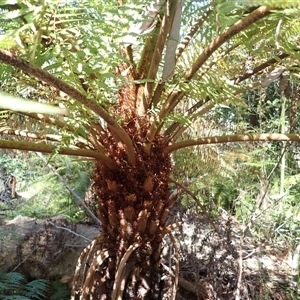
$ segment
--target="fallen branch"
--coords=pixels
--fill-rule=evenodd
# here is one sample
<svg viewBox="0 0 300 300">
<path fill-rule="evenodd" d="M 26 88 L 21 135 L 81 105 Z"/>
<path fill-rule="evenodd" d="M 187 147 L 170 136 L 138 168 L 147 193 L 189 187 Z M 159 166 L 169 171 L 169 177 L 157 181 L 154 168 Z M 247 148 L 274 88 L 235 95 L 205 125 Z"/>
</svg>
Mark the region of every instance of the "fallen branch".
<svg viewBox="0 0 300 300">
<path fill-rule="evenodd" d="M 48 221 L 47 219 L 48 223 L 55 227 L 55 228 L 64 230 L 69 232 L 73 234 L 86 240 L 87 241 L 91 242 L 91 240 L 82 235 L 77 233 L 66 227 L 59 226 L 54 223 L 48 219 Z"/>
<path fill-rule="evenodd" d="M 36 151 L 37 154 L 43 161 L 48 167 L 58 178 L 63 184 L 65 187 L 75 199 L 78 205 L 82 206 L 84 209 L 97 224 L 101 226 L 101 222 L 100 221 L 93 213 L 85 203 L 83 199 L 77 195 L 65 180 L 57 171 L 51 164 L 49 164 L 45 158 L 41 153 L 37 152 Z"/>
</svg>

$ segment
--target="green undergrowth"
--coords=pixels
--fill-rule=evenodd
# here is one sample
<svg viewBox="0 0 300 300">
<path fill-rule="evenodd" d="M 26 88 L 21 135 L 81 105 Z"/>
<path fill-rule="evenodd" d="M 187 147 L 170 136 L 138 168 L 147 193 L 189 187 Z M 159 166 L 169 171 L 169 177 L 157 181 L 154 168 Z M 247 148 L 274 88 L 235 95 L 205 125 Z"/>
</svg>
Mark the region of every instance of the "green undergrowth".
<svg viewBox="0 0 300 300">
<path fill-rule="evenodd" d="M 6 273 L 0 269 L 0 299 L 3 300 L 61 300 L 65 300 L 70 299 L 70 290 L 67 285 L 62 283 L 59 281 L 50 281 L 42 279 L 39 279 L 31 281 L 27 281 L 24 276 L 20 273 L 16 272 L 10 272 Z"/>
<path fill-rule="evenodd" d="M 17 151 L 17 155 L 10 153 L 3 153 L 0 156 L 0 166 L 7 170 L 7 174 L 16 176 L 17 182 L 16 191 L 20 197 L 11 201 L 11 206 L 0 202 L 0 208 L 1 214 L 9 218 L 13 218 L 19 215 L 43 219 L 59 215 L 65 216 L 68 221 L 77 222 L 85 218 L 86 214 L 75 202 L 73 197 L 60 180 L 56 176 L 35 153 L 27 154 Z M 64 179 L 77 195 L 84 199 L 86 191 L 90 184 L 89 178 L 92 167 L 90 163 L 83 161 L 79 161 L 66 156 L 56 156 L 52 157 L 48 156 L 49 162 Z"/>
</svg>

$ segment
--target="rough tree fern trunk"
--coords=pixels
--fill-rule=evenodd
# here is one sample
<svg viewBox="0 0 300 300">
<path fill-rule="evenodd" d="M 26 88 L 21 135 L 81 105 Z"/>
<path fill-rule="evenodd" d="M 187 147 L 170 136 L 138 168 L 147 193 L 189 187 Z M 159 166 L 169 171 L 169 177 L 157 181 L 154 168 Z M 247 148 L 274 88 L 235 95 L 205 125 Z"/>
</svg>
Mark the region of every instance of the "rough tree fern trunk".
<svg viewBox="0 0 300 300">
<path fill-rule="evenodd" d="M 119 105 L 116 109 L 115 114 L 121 116 L 123 127 L 132 139 L 135 147 L 136 165 L 132 166 L 127 161 L 126 149 L 122 145 L 110 131 L 102 141 L 109 156 L 115 161 L 116 165 L 115 169 L 110 169 L 102 163 L 97 162 L 94 177 L 94 186 L 98 199 L 98 216 L 102 224 L 102 232 L 81 256 L 77 268 L 77 274 L 74 281 L 73 294 L 76 290 L 80 295 L 79 299 L 162 299 L 163 285 L 162 277 L 163 273 L 160 262 L 163 238 L 167 232 L 166 222 L 172 202 L 170 198 L 169 181 L 169 176 L 171 168 L 171 162 L 169 157 L 163 156 L 162 151 L 166 145 L 163 136 L 158 135 L 152 143 L 150 153 L 145 153 L 145 137 L 150 125 L 147 116 L 139 117 L 134 114 L 138 87 L 133 85 L 124 87 L 119 92 Z M 86 260 L 81 289 L 78 288 L 78 271 L 82 267 L 84 259 Z"/>
<path fill-rule="evenodd" d="M 101 164 L 97 165 L 95 177 L 95 187 L 98 191 L 99 201 L 99 217 L 103 225 L 103 229 L 107 237 L 101 247 L 108 250 L 109 258 L 105 263 L 106 267 L 101 269 L 100 277 L 106 281 L 95 291 L 95 295 L 104 293 L 110 294 L 116 270 L 128 248 L 136 243 L 137 248 L 130 256 L 127 262 L 129 274 L 125 289 L 126 299 L 131 299 L 130 295 L 139 297 L 136 299 L 158 299 L 161 288 L 159 285 L 161 276 L 160 261 L 161 246 L 170 204 L 169 197 L 168 178 L 170 167 L 169 159 L 161 155 L 161 146 L 158 141 L 149 157 L 144 152 L 137 142 L 137 164 L 134 169 L 126 163 L 126 155 L 123 151 L 111 144 L 111 151 L 118 163 L 118 167 L 114 170 L 109 170 Z M 108 143 L 113 142 L 108 139 Z"/>
</svg>

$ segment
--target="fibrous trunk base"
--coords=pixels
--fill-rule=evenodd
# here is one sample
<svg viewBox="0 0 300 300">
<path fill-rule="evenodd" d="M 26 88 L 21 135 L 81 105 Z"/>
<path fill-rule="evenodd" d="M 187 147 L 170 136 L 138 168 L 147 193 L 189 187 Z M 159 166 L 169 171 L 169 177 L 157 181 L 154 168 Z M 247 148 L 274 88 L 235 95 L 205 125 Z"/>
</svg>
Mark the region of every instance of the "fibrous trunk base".
<svg viewBox="0 0 300 300">
<path fill-rule="evenodd" d="M 101 163 L 96 164 L 94 179 L 94 186 L 98 199 L 98 216 L 102 224 L 102 241 L 89 250 L 88 270 L 85 275 L 90 277 L 83 282 L 80 294 L 85 297 L 79 299 L 161 299 L 164 282 L 162 278 L 163 272 L 160 262 L 163 238 L 167 232 L 166 223 L 170 208 L 174 201 L 170 199 L 169 180 L 169 175 L 171 168 L 170 158 L 162 156 L 163 139 L 158 138 L 152 145 L 150 155 L 145 153 L 142 143 L 136 141 L 135 145 L 137 162 L 136 166 L 129 165 L 126 160 L 126 150 L 114 141 L 113 136 L 109 136 L 105 142 L 110 156 L 115 160 L 117 168 L 111 169 Z M 133 129 L 131 132 L 136 133 Z"/>
</svg>

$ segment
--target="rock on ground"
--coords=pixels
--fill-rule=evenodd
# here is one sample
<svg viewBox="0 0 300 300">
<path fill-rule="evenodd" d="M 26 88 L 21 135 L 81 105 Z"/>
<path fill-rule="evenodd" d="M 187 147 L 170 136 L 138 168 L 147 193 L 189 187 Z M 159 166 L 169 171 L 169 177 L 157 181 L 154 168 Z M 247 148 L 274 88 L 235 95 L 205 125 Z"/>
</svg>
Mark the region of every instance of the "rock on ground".
<svg viewBox="0 0 300 300">
<path fill-rule="evenodd" d="M 72 278 L 77 260 L 81 252 L 99 232 L 99 229 L 94 226 L 86 224 L 70 224 L 62 217 L 57 217 L 46 220 L 40 220 L 22 216 L 18 216 L 11 221 L 0 217 L 0 268 L 6 272 L 14 271 L 22 273 L 29 279 L 55 279 L 66 276 L 65 278 Z"/>
</svg>

